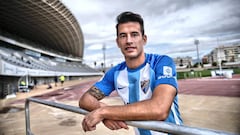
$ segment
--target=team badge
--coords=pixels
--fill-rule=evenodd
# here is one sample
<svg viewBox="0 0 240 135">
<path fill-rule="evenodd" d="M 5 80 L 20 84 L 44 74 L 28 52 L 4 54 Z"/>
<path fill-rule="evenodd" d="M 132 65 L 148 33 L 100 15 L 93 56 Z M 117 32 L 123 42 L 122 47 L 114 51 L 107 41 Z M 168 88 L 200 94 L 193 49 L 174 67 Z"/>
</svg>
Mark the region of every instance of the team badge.
<svg viewBox="0 0 240 135">
<path fill-rule="evenodd" d="M 141 81 L 141 88 L 144 93 L 146 93 L 148 91 L 149 87 L 149 85 L 150 81 L 148 80 L 143 80 L 145 81 Z"/>
</svg>

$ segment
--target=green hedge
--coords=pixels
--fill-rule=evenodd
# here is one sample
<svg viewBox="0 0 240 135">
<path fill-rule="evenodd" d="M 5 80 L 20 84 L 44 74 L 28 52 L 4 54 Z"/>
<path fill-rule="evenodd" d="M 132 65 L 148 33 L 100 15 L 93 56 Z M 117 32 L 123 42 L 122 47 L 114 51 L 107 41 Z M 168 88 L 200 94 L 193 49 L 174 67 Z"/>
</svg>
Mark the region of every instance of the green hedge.
<svg viewBox="0 0 240 135">
<path fill-rule="evenodd" d="M 211 76 L 211 71 L 209 70 L 204 70 L 202 71 L 194 71 L 182 72 L 178 72 L 177 75 L 177 79 L 181 79 L 192 78 L 204 77 L 208 77 Z"/>
<path fill-rule="evenodd" d="M 240 68 L 235 68 L 234 70 L 233 68 L 234 74 L 240 74 Z"/>
<path fill-rule="evenodd" d="M 193 78 L 202 77 L 210 77 L 211 75 L 211 70 L 204 70 L 200 71 L 193 71 L 181 72 L 177 72 L 177 79 Z M 234 75 L 235 74 L 240 74 L 240 68 L 233 68 Z M 212 70 L 214 70 L 213 68 Z M 216 70 L 218 70 L 217 68 Z"/>
</svg>

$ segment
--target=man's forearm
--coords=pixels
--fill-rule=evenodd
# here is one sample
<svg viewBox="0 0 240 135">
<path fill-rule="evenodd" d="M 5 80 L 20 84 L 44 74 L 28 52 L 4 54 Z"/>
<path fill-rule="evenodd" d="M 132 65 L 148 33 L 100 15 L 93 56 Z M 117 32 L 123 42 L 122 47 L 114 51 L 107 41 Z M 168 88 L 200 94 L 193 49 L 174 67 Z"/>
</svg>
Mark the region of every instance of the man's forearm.
<svg viewBox="0 0 240 135">
<path fill-rule="evenodd" d="M 91 111 L 103 106 L 107 106 L 103 103 L 99 102 L 99 100 L 101 100 L 104 96 L 104 94 L 99 91 L 96 87 L 91 87 L 86 93 L 85 92 L 81 98 L 80 97 L 79 103 L 79 107 L 85 109 L 89 111 Z"/>
<path fill-rule="evenodd" d="M 156 106 L 158 105 L 153 105 L 150 100 L 148 100 L 146 101 L 140 102 L 132 104 L 124 105 L 113 106 L 109 106 L 103 107 L 99 109 L 100 113 L 104 118 L 104 119 L 121 120 L 127 121 L 128 120 L 162 120 L 166 119 L 166 117 L 164 113 L 157 107 Z"/>
<path fill-rule="evenodd" d="M 168 116 L 169 112 L 175 96 L 176 95 L 176 91 L 174 87 L 167 85 L 160 85 L 154 90 L 152 98 L 147 100 L 136 102 L 134 103 L 121 106 L 108 106 L 100 108 L 99 110 L 100 116 L 101 114 L 104 119 L 121 120 L 165 120 Z"/>
</svg>

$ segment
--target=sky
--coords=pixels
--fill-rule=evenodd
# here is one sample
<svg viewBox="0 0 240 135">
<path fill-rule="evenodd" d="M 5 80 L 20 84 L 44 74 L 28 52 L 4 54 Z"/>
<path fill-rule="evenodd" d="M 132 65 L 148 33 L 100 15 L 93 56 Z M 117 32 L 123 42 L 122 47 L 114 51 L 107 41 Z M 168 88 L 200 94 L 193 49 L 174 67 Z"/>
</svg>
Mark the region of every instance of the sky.
<svg viewBox="0 0 240 135">
<path fill-rule="evenodd" d="M 115 41 L 116 37 L 116 31 L 115 27 L 116 23 L 116 16 L 125 11 L 131 11 L 139 14 L 144 18 L 145 32 L 148 38 L 147 44 L 145 47 L 145 53 L 152 53 L 168 55 L 173 58 L 190 56 L 194 59 L 197 59 L 197 51 L 195 43 L 194 45 L 194 40 L 199 40 L 199 46 L 198 44 L 200 58 L 209 53 L 215 48 L 223 45 L 225 46 L 240 43 L 240 0 L 61 0 L 65 5 L 73 14 L 78 21 L 83 33 L 84 39 L 84 53 L 83 62 L 93 67 L 96 60 L 98 67 L 104 60 L 104 51 L 105 53 L 105 58 L 106 66 L 114 65 L 123 61 L 124 58 Z M 105 45 L 106 49 L 107 50 L 103 51 L 103 46 Z"/>
</svg>

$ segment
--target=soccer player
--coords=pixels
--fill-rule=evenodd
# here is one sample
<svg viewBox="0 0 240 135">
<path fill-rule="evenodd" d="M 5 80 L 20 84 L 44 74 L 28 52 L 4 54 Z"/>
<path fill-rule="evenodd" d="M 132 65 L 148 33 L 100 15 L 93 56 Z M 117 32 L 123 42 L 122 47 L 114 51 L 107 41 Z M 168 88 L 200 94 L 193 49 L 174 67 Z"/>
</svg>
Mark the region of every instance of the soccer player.
<svg viewBox="0 0 240 135">
<path fill-rule="evenodd" d="M 86 115 L 82 122 L 83 131 L 90 131 L 95 130 L 98 123 L 102 121 L 107 128 L 114 130 L 123 128 L 128 129 L 128 127 L 124 121 L 137 120 L 156 120 L 169 122 L 177 124 L 182 124 L 182 120 L 178 108 L 178 103 L 177 92 L 178 86 L 177 82 L 175 65 L 172 59 L 166 55 L 148 54 L 143 51 L 147 41 L 147 37 L 144 32 L 144 22 L 141 16 L 132 12 L 123 12 L 117 17 L 116 32 L 117 36 L 116 41 L 119 48 L 124 56 L 125 61 L 115 66 L 108 71 L 101 80 L 95 83 L 79 100 L 79 106 L 82 108 L 90 111 L 90 113 Z M 109 106 L 99 101 L 109 95 L 115 89 L 120 97 L 121 97 L 125 104 L 123 105 L 119 105 Z M 145 135 L 158 135 L 163 133 L 137 128 L 135 130 L 136 134 Z"/>
</svg>

